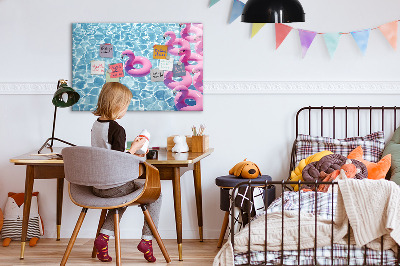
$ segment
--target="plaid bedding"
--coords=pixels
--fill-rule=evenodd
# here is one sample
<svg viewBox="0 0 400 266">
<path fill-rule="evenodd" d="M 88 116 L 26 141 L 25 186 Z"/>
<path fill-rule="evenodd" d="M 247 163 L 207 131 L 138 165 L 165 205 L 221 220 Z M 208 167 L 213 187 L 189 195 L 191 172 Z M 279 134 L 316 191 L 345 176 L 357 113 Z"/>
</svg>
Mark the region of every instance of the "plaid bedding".
<svg viewBox="0 0 400 266">
<path fill-rule="evenodd" d="M 376 162 L 380 160 L 384 147 L 384 135 L 383 131 L 378 131 L 362 137 L 354 137 L 342 139 L 335 139 L 327 137 L 314 136 L 299 134 L 296 140 L 295 153 L 295 165 L 298 165 L 301 160 L 316 153 L 324 150 L 328 150 L 347 157 L 350 152 L 358 146 L 362 147 L 364 153 L 363 155 L 365 160 L 373 162 Z"/>
<path fill-rule="evenodd" d="M 296 210 L 300 209 L 301 212 L 315 213 L 320 216 L 327 219 L 332 219 L 332 208 L 335 215 L 336 201 L 336 194 L 317 192 L 317 200 L 315 204 L 315 192 L 295 192 L 289 191 L 284 193 L 283 197 L 277 198 L 269 207 L 266 214 L 277 212 L 282 210 L 282 201 L 284 210 Z M 347 264 L 348 254 L 348 245 L 333 244 L 333 264 L 331 255 L 332 247 L 328 246 L 316 249 L 317 261 L 317 265 L 382 265 L 381 262 L 381 252 L 362 247 L 358 247 L 354 245 L 350 245 L 350 259 L 349 264 Z M 284 251 L 283 256 L 283 265 L 298 265 L 298 257 L 300 258 L 300 265 L 314 265 L 314 249 L 305 249 L 300 251 L 300 257 L 296 250 L 288 251 Z M 281 265 L 281 251 L 267 251 L 267 260 L 266 265 Z M 260 264 L 265 265 L 265 252 L 250 252 L 250 265 L 255 265 Z M 383 265 L 395 265 L 396 259 L 394 252 L 391 250 L 385 250 L 383 253 Z M 248 253 L 235 254 L 235 265 L 248 265 Z M 256 216 L 253 220 L 258 218 L 261 215 L 265 215 L 265 213 Z M 366 252 L 366 258 L 363 257 Z"/>
</svg>

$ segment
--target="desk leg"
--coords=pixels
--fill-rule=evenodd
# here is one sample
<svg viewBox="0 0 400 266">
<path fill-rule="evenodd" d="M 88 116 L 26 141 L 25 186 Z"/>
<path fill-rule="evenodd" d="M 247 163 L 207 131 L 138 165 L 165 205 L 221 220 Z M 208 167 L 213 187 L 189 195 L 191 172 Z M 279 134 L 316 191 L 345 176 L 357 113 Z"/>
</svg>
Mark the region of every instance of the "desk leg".
<svg viewBox="0 0 400 266">
<path fill-rule="evenodd" d="M 61 224 L 62 212 L 63 194 L 64 182 L 64 178 L 58 178 L 57 181 L 57 222 L 57 241 L 60 241 L 60 234 Z"/>
<path fill-rule="evenodd" d="M 34 166 L 28 165 L 27 166 L 26 171 L 25 190 L 24 199 L 23 220 L 22 224 L 21 243 L 21 250 L 20 259 L 24 259 L 24 254 L 26 242 L 28 227 L 29 218 L 31 203 L 33 186 L 34 182 Z"/>
<path fill-rule="evenodd" d="M 175 214 L 176 225 L 177 237 L 178 249 L 179 257 L 179 261 L 182 261 L 182 222 L 181 201 L 181 196 L 180 175 L 180 168 L 178 167 L 174 167 L 173 170 L 174 170 L 173 185 L 174 204 Z"/>
<path fill-rule="evenodd" d="M 202 206 L 202 199 L 201 180 L 201 174 L 200 161 L 196 163 L 195 162 L 193 171 L 194 181 L 195 192 L 198 222 L 199 230 L 200 242 L 203 242 L 203 225 Z"/>
</svg>

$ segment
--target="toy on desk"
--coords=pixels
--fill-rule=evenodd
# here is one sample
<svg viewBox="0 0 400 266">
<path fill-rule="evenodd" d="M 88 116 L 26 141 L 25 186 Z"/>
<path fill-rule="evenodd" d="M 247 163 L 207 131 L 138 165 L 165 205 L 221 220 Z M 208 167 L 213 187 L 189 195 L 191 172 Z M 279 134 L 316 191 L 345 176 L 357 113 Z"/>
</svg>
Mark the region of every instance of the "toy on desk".
<svg viewBox="0 0 400 266">
<path fill-rule="evenodd" d="M 3 240 L 3 246 L 5 247 L 9 246 L 11 240 L 21 240 L 23 213 L 24 193 L 17 193 L 9 192 L 7 201 L 4 210 L 4 216 L 3 227 L 1 231 L 1 235 Z M 30 239 L 29 246 L 34 247 L 42 234 L 44 230 L 42 221 L 38 211 L 38 202 L 37 197 L 40 192 L 33 192 L 32 195 L 31 206 L 29 218 L 27 235 L 27 239 Z"/>
<path fill-rule="evenodd" d="M 143 129 L 141 133 L 138 136 L 138 138 L 145 138 L 146 140 L 146 141 L 142 147 L 138 150 L 135 152 L 138 154 L 146 154 L 147 151 L 149 146 L 150 134 L 146 129 Z"/>
<path fill-rule="evenodd" d="M 247 161 L 247 157 L 244 161 L 237 163 L 229 172 L 230 175 L 234 175 L 238 177 L 241 177 L 251 179 L 256 178 L 261 175 L 261 173 L 258 166 L 254 163 L 250 161 Z"/>
<path fill-rule="evenodd" d="M 172 152 L 182 153 L 183 152 L 188 152 L 189 150 L 189 148 L 186 141 L 186 137 L 182 135 L 178 135 L 176 136 L 175 136 L 173 140 L 174 140 L 175 145 L 172 149 Z"/>
</svg>

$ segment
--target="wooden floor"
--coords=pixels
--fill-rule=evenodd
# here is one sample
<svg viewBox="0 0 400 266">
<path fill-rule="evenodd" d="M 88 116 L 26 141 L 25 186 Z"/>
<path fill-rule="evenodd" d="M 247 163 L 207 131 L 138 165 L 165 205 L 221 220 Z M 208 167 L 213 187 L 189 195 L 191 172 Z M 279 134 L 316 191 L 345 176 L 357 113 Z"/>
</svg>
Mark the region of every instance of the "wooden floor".
<svg viewBox="0 0 400 266">
<path fill-rule="evenodd" d="M 154 240 L 153 247 L 157 260 L 155 264 L 150 264 L 143 258 L 143 254 L 136 249 L 136 247 L 140 240 L 121 240 L 122 254 L 122 265 L 167 265 L 171 266 L 176 265 L 212 265 L 213 259 L 219 250 L 216 248 L 217 244 L 217 240 L 204 240 L 204 242 L 199 242 L 199 240 L 183 240 L 183 261 L 178 261 L 178 252 L 176 240 L 163 240 L 172 261 L 169 265 L 166 263 L 156 242 Z M 36 247 L 26 247 L 24 260 L 19 260 L 20 248 L 20 242 L 12 241 L 9 247 L 4 247 L 0 246 L 0 265 L 59 265 L 68 243 L 69 239 L 63 239 L 59 242 L 54 239 L 40 239 Z M 89 239 L 77 239 L 70 255 L 67 265 L 115 265 L 114 259 L 114 244 L 112 238 L 110 242 L 109 253 L 113 258 L 113 262 L 109 263 L 100 262 L 99 260 L 91 258 L 91 253 L 93 245 L 93 240 Z"/>
</svg>

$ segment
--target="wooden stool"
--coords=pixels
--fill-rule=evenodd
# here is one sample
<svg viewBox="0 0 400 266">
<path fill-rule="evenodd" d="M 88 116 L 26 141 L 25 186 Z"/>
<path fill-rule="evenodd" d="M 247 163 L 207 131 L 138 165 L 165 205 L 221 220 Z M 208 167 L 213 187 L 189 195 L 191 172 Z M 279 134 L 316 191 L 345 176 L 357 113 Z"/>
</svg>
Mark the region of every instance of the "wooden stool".
<svg viewBox="0 0 400 266">
<path fill-rule="evenodd" d="M 215 181 L 216 185 L 220 187 L 220 209 L 225 212 L 224 220 L 223 221 L 219 239 L 217 246 L 219 248 L 221 247 L 223 242 L 226 231 L 228 225 L 230 212 L 230 200 L 229 196 L 230 194 L 230 190 L 234 188 L 239 183 L 248 181 L 251 179 L 246 179 L 238 177 L 231 175 L 221 176 L 216 178 Z M 274 201 L 275 197 L 275 187 L 271 186 L 268 190 L 267 206 Z M 254 181 L 261 181 L 265 182 L 266 180 L 273 181 L 271 177 L 267 175 L 263 175 L 251 180 Z"/>
</svg>

